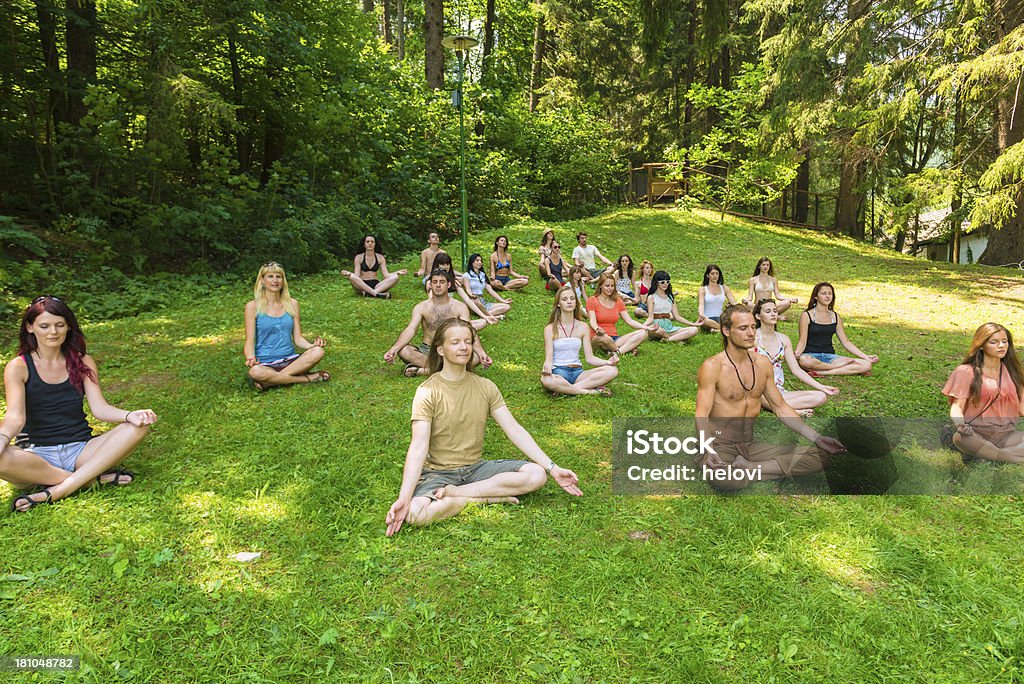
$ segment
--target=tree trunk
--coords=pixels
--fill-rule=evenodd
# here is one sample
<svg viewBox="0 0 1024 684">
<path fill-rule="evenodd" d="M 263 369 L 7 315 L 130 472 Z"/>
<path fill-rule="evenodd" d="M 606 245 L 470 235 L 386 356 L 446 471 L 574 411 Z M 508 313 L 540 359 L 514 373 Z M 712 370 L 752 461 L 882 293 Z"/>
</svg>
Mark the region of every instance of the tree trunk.
<svg viewBox="0 0 1024 684">
<path fill-rule="evenodd" d="M 442 0 L 425 0 L 424 13 L 425 72 L 426 84 L 431 88 L 437 90 L 444 88 L 444 56 L 441 43 L 444 18 Z"/>
<path fill-rule="evenodd" d="M 540 9 L 540 0 L 538 0 L 536 9 L 537 17 L 535 28 L 531 68 L 529 103 L 529 112 L 535 111 L 539 100 L 539 91 L 544 55 L 544 49 L 546 34 L 545 18 Z"/>
<path fill-rule="evenodd" d="M 386 43 L 393 46 L 395 45 L 395 41 L 392 28 L 392 16 L 391 12 L 394 0 L 381 0 L 381 5 L 383 9 L 383 38 Z"/>
<path fill-rule="evenodd" d="M 794 212 L 794 221 L 806 224 L 808 221 L 809 199 L 810 165 L 810 150 L 809 146 L 805 145 L 806 151 L 803 160 L 798 168 L 795 183 Z"/>
<path fill-rule="evenodd" d="M 284 124 L 280 114 L 276 112 L 267 111 L 266 131 L 264 138 L 263 162 L 260 183 L 264 187 L 269 181 L 273 164 L 282 159 L 286 148 L 286 138 Z"/>
<path fill-rule="evenodd" d="M 97 25 L 96 4 L 94 0 L 67 0 L 67 17 L 66 30 L 67 52 L 67 121 L 76 126 L 87 113 L 84 100 L 88 86 L 96 83 L 97 69 L 97 49 L 96 45 Z"/>
<path fill-rule="evenodd" d="M 362 0 L 362 11 L 365 13 L 369 13 L 373 12 L 374 7 L 373 0 Z"/>
<path fill-rule="evenodd" d="M 251 112 L 243 103 L 243 81 L 238 58 L 238 54 L 234 34 L 236 29 L 233 24 L 228 37 L 228 53 L 232 79 L 233 93 L 233 102 L 236 106 L 236 119 L 238 126 L 238 130 L 236 134 L 236 158 L 240 173 L 244 174 L 249 172 L 252 162 L 252 149 L 253 141 Z"/>
<path fill-rule="evenodd" d="M 486 0 L 485 21 L 484 27 L 483 48 L 482 52 L 483 56 L 483 71 L 482 76 L 486 73 L 488 58 L 494 50 L 495 34 L 494 28 L 496 21 L 496 17 L 495 0 Z"/>
<path fill-rule="evenodd" d="M 894 249 L 899 253 L 902 253 L 904 249 L 906 240 L 906 234 L 905 230 L 901 227 L 898 231 L 896 237 L 895 245 Z"/>
<path fill-rule="evenodd" d="M 1017 192 L 1014 215 L 999 230 L 991 230 L 985 251 L 977 261 L 982 264 L 1001 265 L 1024 261 L 1024 194 Z M 1001 155 L 1011 146 L 1024 140 L 1024 85 L 1019 78 L 1016 83 L 1007 84 L 997 103 L 997 123 L 996 130 L 997 154 Z M 996 0 L 993 7 L 997 38 L 1001 41 L 1024 21 L 1024 8 L 1018 0 Z"/>
<path fill-rule="evenodd" d="M 36 0 L 37 20 L 43 59 L 44 74 L 47 88 L 47 118 L 46 122 L 48 142 L 52 142 L 56 135 L 59 124 L 66 121 L 66 98 L 63 87 L 63 80 L 60 67 L 60 58 L 56 43 L 56 19 L 52 11 L 52 7 L 47 0 Z"/>
<path fill-rule="evenodd" d="M 861 197 L 858 187 L 861 181 L 864 169 L 864 161 L 853 158 L 847 148 L 852 147 L 848 137 L 840 145 L 843 150 L 843 158 L 841 164 L 839 194 L 836 205 L 835 228 L 853 237 L 860 239 L 864 237 L 863 225 L 857 220 Z"/>
<path fill-rule="evenodd" d="M 404 0 L 396 0 L 396 16 L 395 20 L 398 54 L 399 61 L 404 60 L 405 56 L 405 7 Z"/>
</svg>

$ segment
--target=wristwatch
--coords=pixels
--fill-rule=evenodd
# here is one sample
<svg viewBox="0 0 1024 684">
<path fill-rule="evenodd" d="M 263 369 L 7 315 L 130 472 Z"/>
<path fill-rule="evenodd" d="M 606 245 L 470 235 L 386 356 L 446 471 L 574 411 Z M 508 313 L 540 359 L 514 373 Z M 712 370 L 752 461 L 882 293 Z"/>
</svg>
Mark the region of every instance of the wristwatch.
<svg viewBox="0 0 1024 684">
<path fill-rule="evenodd" d="M 552 461 L 549 457 L 549 462 L 547 466 L 546 467 L 546 471 L 550 474 L 556 465 L 553 460 Z"/>
</svg>

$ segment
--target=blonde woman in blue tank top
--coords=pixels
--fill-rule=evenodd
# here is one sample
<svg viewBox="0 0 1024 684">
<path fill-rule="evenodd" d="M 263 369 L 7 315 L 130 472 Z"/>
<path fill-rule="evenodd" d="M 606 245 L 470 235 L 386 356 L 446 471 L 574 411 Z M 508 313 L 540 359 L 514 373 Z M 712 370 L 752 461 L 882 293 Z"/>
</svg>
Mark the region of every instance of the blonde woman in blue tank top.
<svg viewBox="0 0 1024 684">
<path fill-rule="evenodd" d="M 326 342 L 321 336 L 310 342 L 302 335 L 298 302 L 290 297 L 284 269 L 277 262 L 269 262 L 261 267 L 254 288 L 254 299 L 245 305 L 245 338 L 244 351 L 249 378 L 257 390 L 263 391 L 271 386 L 328 381 L 331 376 L 327 371 L 310 371 L 323 358 Z"/>
<path fill-rule="evenodd" d="M 564 285 L 557 291 L 554 306 L 544 331 L 545 359 L 541 376 L 541 384 L 552 393 L 572 395 L 589 394 L 611 395 L 606 385 L 618 375 L 618 357 L 615 353 L 606 361 L 594 355 L 587 320 L 579 307 L 579 299 L 571 285 Z M 579 358 L 582 349 L 586 360 L 593 368 L 585 371 Z"/>
</svg>

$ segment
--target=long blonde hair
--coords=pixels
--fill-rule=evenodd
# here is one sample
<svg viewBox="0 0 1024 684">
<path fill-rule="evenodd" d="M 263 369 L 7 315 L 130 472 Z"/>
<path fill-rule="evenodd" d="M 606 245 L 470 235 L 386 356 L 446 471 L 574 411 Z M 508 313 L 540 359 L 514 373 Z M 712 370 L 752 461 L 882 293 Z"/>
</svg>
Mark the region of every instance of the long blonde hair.
<svg viewBox="0 0 1024 684">
<path fill-rule="evenodd" d="M 571 284 L 567 284 L 560 287 L 555 294 L 555 302 L 551 313 L 549 317 L 548 324 L 553 326 L 560 318 L 560 300 L 562 293 L 567 291 L 573 293 L 575 304 L 573 315 L 576 320 L 583 321 L 587 320 L 583 315 L 580 302 L 580 298 L 575 291 L 575 289 Z"/>
<path fill-rule="evenodd" d="M 269 262 L 260 268 L 254 287 L 254 297 L 257 315 L 266 313 L 268 301 L 263 280 L 264 275 L 271 273 L 279 273 L 282 277 L 281 302 L 286 313 L 292 316 L 297 315 L 297 309 L 294 301 L 290 295 L 286 276 L 283 267 L 276 262 Z"/>
<path fill-rule="evenodd" d="M 452 317 L 441 322 L 437 328 L 434 334 L 427 357 L 427 367 L 430 375 L 441 371 L 444 364 L 444 359 L 438 350 L 444 344 L 447 331 L 453 328 L 465 328 L 470 331 L 472 343 L 475 345 L 476 341 L 476 331 L 469 322 L 456 317 Z M 466 366 L 467 372 L 472 372 L 472 362 Z"/>
</svg>

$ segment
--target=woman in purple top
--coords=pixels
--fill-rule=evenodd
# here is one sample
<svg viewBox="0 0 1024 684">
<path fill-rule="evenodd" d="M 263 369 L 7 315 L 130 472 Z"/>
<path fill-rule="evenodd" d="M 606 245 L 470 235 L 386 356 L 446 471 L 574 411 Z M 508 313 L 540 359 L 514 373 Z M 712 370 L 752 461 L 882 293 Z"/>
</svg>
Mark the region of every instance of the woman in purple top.
<svg viewBox="0 0 1024 684">
<path fill-rule="evenodd" d="M 141 441 L 158 417 L 151 409 L 121 409 L 108 403 L 101 392 L 96 362 L 86 353 L 85 339 L 72 311 L 60 300 L 50 295 L 35 299 L 24 313 L 19 334 L 18 355 L 6 364 L 4 375 L 7 410 L 0 424 L 0 477 L 20 490 L 43 484 L 42 490 L 17 496 L 11 504 L 12 511 L 20 512 L 64 498 L 90 483 L 126 485 L 134 480 L 133 473 L 115 468 Z M 95 419 L 120 424 L 100 436 L 93 436 L 81 404 L 84 396 Z M 8 444 L 16 436 L 15 445 Z"/>
</svg>

